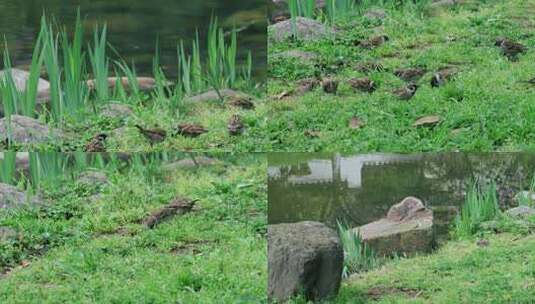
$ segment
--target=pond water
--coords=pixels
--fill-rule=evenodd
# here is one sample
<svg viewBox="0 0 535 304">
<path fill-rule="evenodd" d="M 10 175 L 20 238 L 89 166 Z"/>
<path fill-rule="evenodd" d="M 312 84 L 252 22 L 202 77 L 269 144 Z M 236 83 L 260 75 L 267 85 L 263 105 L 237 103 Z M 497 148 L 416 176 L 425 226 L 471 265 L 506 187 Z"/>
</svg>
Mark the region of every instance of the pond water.
<svg viewBox="0 0 535 304">
<path fill-rule="evenodd" d="M 266 74 L 267 51 L 266 34 L 266 0 L 237 1 L 233 0 L 155 0 L 149 1 L 125 0 L 3 0 L 0 3 L 0 35 L 6 38 L 15 66 L 24 66 L 30 62 L 34 40 L 39 29 L 40 18 L 44 9 L 48 15 L 54 15 L 60 24 L 65 24 L 68 30 L 73 28 L 78 6 L 85 19 L 84 26 L 88 43 L 92 37 L 92 30 L 96 24 L 107 23 L 109 31 L 109 41 L 128 62 L 135 60 L 139 74 L 150 74 L 152 61 L 155 51 L 156 40 L 158 36 L 161 50 L 161 61 L 164 69 L 169 76 L 176 76 L 176 49 L 178 41 L 182 39 L 189 45 L 198 27 L 202 42 L 206 41 L 205 36 L 212 14 L 217 16 L 221 24 L 231 29 L 233 24 L 242 31 L 238 34 L 241 63 L 246 58 L 248 50 L 253 51 L 254 72 L 256 79 L 263 79 Z"/>
<path fill-rule="evenodd" d="M 383 154 L 359 155 L 280 153 L 273 153 L 269 155 L 268 180 L 268 195 L 269 207 L 268 220 L 270 224 L 308 220 L 321 221 L 334 228 L 337 220 L 345 221 L 353 227 L 363 225 L 384 217 L 391 206 L 408 196 L 414 196 L 421 199 L 428 207 L 440 209 L 460 207 L 464 202 L 467 185 L 476 180 L 483 184 L 496 181 L 501 206 L 514 205 L 513 197 L 520 190 L 528 189 L 535 170 L 535 154 L 525 153 L 493 153 L 483 154 L 459 153 L 404 155 L 391 155 Z"/>
</svg>

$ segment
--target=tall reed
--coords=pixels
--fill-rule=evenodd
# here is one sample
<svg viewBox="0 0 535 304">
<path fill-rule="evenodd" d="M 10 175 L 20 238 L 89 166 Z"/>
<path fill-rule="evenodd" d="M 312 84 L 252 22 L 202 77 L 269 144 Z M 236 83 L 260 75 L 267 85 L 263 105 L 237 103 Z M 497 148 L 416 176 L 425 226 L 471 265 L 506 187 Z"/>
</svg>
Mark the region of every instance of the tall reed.
<svg viewBox="0 0 535 304">
<path fill-rule="evenodd" d="M 0 182 L 8 184 L 15 184 L 16 166 L 16 152 L 12 151 L 7 151 L 3 153 L 3 159 L 0 160 Z"/>
<path fill-rule="evenodd" d="M 338 233 L 344 250 L 344 262 L 343 277 L 347 277 L 354 273 L 367 271 L 376 267 L 379 265 L 379 260 L 372 249 L 363 241 L 359 233 L 357 233 L 344 224 L 337 220 Z"/>
<path fill-rule="evenodd" d="M 494 182 L 484 187 L 478 187 L 476 183 L 473 183 L 466 195 L 465 202 L 461 210 L 461 213 L 457 217 L 455 221 L 455 228 L 454 233 L 459 237 L 466 237 L 475 234 L 479 226 L 482 222 L 494 219 L 499 212 L 498 200 L 496 190 L 496 186 Z"/>
<path fill-rule="evenodd" d="M 50 84 L 50 97 L 51 115 L 53 120 L 58 123 L 63 122 L 63 97 L 61 77 L 61 71 L 59 49 L 59 35 L 55 34 L 52 25 L 48 23 L 44 15 L 43 16 L 41 22 L 41 28 L 44 29 L 44 61 Z"/>
<path fill-rule="evenodd" d="M 97 100 L 101 102 L 107 101 L 109 97 L 109 89 L 108 78 L 110 66 L 110 62 L 106 54 L 107 44 L 107 27 L 105 24 L 100 32 L 98 26 L 95 27 L 93 41 L 93 47 L 90 47 L 89 55 L 94 79 L 94 91 L 96 92 Z"/>
</svg>

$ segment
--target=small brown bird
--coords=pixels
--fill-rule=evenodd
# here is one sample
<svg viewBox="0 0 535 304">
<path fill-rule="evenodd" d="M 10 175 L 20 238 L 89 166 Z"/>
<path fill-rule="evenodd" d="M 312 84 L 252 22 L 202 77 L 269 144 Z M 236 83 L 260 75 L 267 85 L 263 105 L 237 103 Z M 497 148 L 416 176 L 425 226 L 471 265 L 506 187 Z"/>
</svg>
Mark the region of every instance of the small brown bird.
<svg viewBox="0 0 535 304">
<path fill-rule="evenodd" d="M 328 78 L 324 79 L 323 79 L 321 83 L 323 88 L 324 92 L 332 94 L 336 94 L 338 87 L 339 82 L 336 80 Z"/>
<path fill-rule="evenodd" d="M 389 41 L 389 37 L 385 35 L 380 35 L 378 36 L 372 37 L 368 39 L 358 41 L 358 45 L 362 48 L 369 49 L 375 48 L 380 46 L 386 42 Z"/>
<path fill-rule="evenodd" d="M 235 136 L 242 134 L 245 128 L 244 124 L 243 124 L 240 116 L 236 114 L 232 115 L 228 123 L 228 130 L 230 135 Z"/>
<path fill-rule="evenodd" d="M 458 72 L 457 68 L 452 67 L 448 67 L 440 70 L 432 76 L 431 81 L 431 86 L 434 87 L 439 87 L 443 85 L 447 82 L 451 80 Z"/>
<path fill-rule="evenodd" d="M 521 83 L 525 83 L 533 85 L 535 85 L 535 78 L 532 78 L 532 79 L 525 81 L 520 81 Z"/>
<path fill-rule="evenodd" d="M 356 70 L 362 73 L 366 73 L 373 72 L 375 71 L 380 72 L 384 70 L 384 68 L 381 63 L 376 62 L 372 61 L 366 61 L 368 62 L 363 62 L 359 64 L 356 66 Z"/>
<path fill-rule="evenodd" d="M 252 98 L 241 96 L 235 96 L 237 97 L 233 97 L 229 100 L 229 104 L 235 107 L 238 107 L 244 109 L 251 110 L 255 108 L 255 106 L 251 99 Z"/>
<path fill-rule="evenodd" d="M 398 89 L 394 90 L 393 93 L 396 96 L 400 99 L 403 100 L 408 100 L 412 98 L 415 94 L 418 88 L 418 85 L 414 84 L 410 84 L 405 87 Z"/>
<path fill-rule="evenodd" d="M 154 212 L 149 216 L 143 220 L 143 224 L 151 229 L 171 217 L 175 216 L 179 216 L 187 213 L 191 211 L 198 200 L 192 200 L 181 198 L 176 198 L 169 204 L 158 210 Z"/>
<path fill-rule="evenodd" d="M 300 80 L 297 82 L 298 88 L 297 86 L 296 92 L 299 94 L 303 94 L 311 91 L 318 86 L 319 82 L 317 79 L 313 78 L 307 78 L 305 79 Z"/>
<path fill-rule="evenodd" d="M 178 126 L 178 134 L 182 135 L 182 136 L 195 138 L 207 132 L 208 132 L 203 126 L 194 124 L 182 124 Z"/>
<path fill-rule="evenodd" d="M 135 126 L 143 136 L 147 138 L 150 141 L 151 145 L 155 143 L 159 143 L 164 141 L 166 139 L 167 133 L 165 130 L 157 128 L 155 129 L 146 129 L 142 127 L 139 125 L 135 125 Z"/>
<path fill-rule="evenodd" d="M 92 138 L 92 140 L 87 144 L 86 145 L 84 149 L 85 152 L 106 152 L 105 141 L 109 135 L 101 133 L 103 134 L 99 134 Z"/>
<path fill-rule="evenodd" d="M 362 92 L 372 93 L 376 90 L 376 86 L 374 81 L 373 81 L 367 77 L 363 77 L 365 78 L 354 78 L 349 80 L 348 82 L 353 88 Z"/>
<path fill-rule="evenodd" d="M 480 247 L 486 247 L 490 245 L 490 244 L 489 240 L 485 239 L 482 239 L 477 241 L 477 245 Z"/>
<path fill-rule="evenodd" d="M 502 54 L 508 58 L 509 60 L 513 61 L 517 60 L 518 55 L 527 51 L 527 48 L 523 45 L 519 43 L 504 37 L 500 37 L 496 39 L 495 45 L 500 47 L 502 51 Z"/>
<path fill-rule="evenodd" d="M 399 69 L 394 72 L 394 75 L 407 82 L 414 82 L 419 80 L 426 72 L 426 70 L 421 68 L 410 68 L 406 69 Z"/>
</svg>

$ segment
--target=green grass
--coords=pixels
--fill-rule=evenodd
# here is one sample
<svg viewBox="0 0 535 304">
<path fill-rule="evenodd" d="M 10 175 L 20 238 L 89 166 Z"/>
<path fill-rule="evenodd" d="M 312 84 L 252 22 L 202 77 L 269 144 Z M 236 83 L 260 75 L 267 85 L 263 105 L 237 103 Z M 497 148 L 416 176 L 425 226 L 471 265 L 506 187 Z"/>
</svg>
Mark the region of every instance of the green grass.
<svg viewBox="0 0 535 304">
<path fill-rule="evenodd" d="M 481 189 L 474 183 L 470 188 L 466 196 L 464 205 L 462 206 L 460 216 L 459 214 L 455 220 L 455 227 L 453 233 L 458 237 L 468 237 L 477 232 L 479 225 L 483 222 L 492 220 L 499 215 L 499 208 L 495 182 Z"/>
<path fill-rule="evenodd" d="M 366 243 L 363 242 L 361 236 L 350 229 L 347 225 L 337 222 L 338 233 L 344 250 L 344 267 L 342 277 L 346 278 L 353 274 L 370 270 L 377 267 L 380 263 L 372 248 L 368 247 Z"/>
<path fill-rule="evenodd" d="M 241 91 L 256 98 L 264 98 L 263 83 L 253 78 L 251 52 L 244 58 L 238 58 L 238 32 L 234 29 L 225 29 L 219 25 L 216 18 L 212 18 L 207 37 L 208 47 L 206 52 L 200 48 L 199 34 L 190 48 L 184 47 L 185 42 L 177 41 L 177 58 L 179 74 L 175 80 L 167 76 L 160 65 L 158 43 L 156 45 L 152 75 L 139 75 L 135 68 L 135 62 L 127 63 L 108 42 L 106 25 L 96 26 L 93 33 L 93 39 L 89 43 L 83 42 L 83 19 L 78 15 L 72 35 L 67 35 L 68 30 L 42 16 L 41 30 L 36 40 L 31 69 L 31 80 L 26 94 L 18 94 L 11 78 L 6 76 L 0 84 L 1 101 L 7 118 L 16 113 L 33 117 L 65 132 L 65 139 L 43 144 L 24 144 L 9 142 L 8 148 L 25 151 L 30 150 L 74 151 L 81 150 L 96 134 L 105 133 L 111 136 L 106 146 L 109 151 L 214 150 L 252 150 L 255 144 L 248 142 L 247 148 L 234 147 L 249 139 L 232 137 L 227 132 L 227 122 L 233 114 L 242 113 L 244 121 L 252 129 L 261 121 L 256 111 L 244 111 L 223 103 L 221 97 L 219 102 L 199 104 L 185 104 L 185 98 L 214 89 L 218 92 L 228 88 Z M 49 107 L 36 108 L 35 99 L 37 81 L 43 66 L 46 73 L 43 77 L 51 83 Z M 150 128 L 158 127 L 168 130 L 169 140 L 157 145 L 152 145 L 133 127 L 137 124 Z M 129 106 L 135 113 L 128 118 L 108 119 L 101 115 L 102 107 L 110 103 L 117 103 Z M 177 135 L 176 126 L 185 123 L 201 124 L 211 132 L 196 139 L 185 138 Z M 154 78 L 156 83 L 153 90 L 142 92 L 136 77 L 145 76 Z M 117 81 L 113 90 L 108 87 L 108 77 L 126 77 L 131 84 L 127 86 Z M 5 47 L 4 68 L 11 66 L 9 53 Z M 95 78 L 93 90 L 89 90 L 85 82 Z M 0 147 L 7 148 L 3 142 Z"/>
<path fill-rule="evenodd" d="M 535 8 L 533 2 L 516 0 L 504 2 L 496 0 L 483 2 L 467 1 L 448 9 L 431 9 L 420 2 L 396 8 L 386 2 L 387 18 L 381 21 L 358 17 L 341 18 L 334 22 L 337 29 L 336 37 L 312 42 L 292 41 L 270 44 L 268 95 L 272 99 L 259 110 L 267 118 L 263 128 L 270 137 L 259 143 L 264 149 L 277 151 L 402 152 L 455 150 L 468 151 L 514 151 L 533 148 L 535 108 L 531 101 L 535 98 L 535 89 L 520 82 L 535 77 L 533 66 L 535 41 L 531 33 L 530 20 Z M 422 86 L 408 103 L 394 99 L 391 91 L 405 84 L 393 74 L 394 69 L 423 66 L 429 71 L 418 83 Z M 300 96 L 292 96 L 279 100 L 275 97 L 286 91 L 295 90 L 297 80 L 312 77 L 319 73 L 324 77 L 332 77 L 341 82 L 337 95 L 326 94 L 319 88 Z M 376 83 L 379 89 L 372 94 L 356 92 L 346 83 L 349 78 L 367 76 L 355 67 L 366 61 L 380 61 L 385 71 L 367 73 Z M 531 48 L 515 62 L 508 61 L 494 45 L 495 38 L 501 35 L 508 36 Z M 429 83 L 433 72 L 442 67 L 456 63 L 461 71 L 454 80 L 439 88 L 432 88 Z M 367 50 L 354 46 L 355 41 L 384 33 L 389 36 L 390 41 L 377 49 Z M 318 59 L 305 62 L 273 55 L 293 49 L 315 53 Z M 442 120 L 435 128 L 416 128 L 411 125 L 419 118 L 428 115 L 439 115 Z M 348 126 L 350 121 L 356 115 L 365 125 L 354 130 Z M 307 136 L 312 130 L 316 136 Z M 423 6 L 415 10 L 414 5 Z"/>
<path fill-rule="evenodd" d="M 222 162 L 213 166 L 163 173 L 161 164 L 171 159 L 189 157 L 183 154 L 161 153 L 149 155 L 136 155 L 129 166 L 105 166 L 104 170 L 108 175 L 110 183 L 100 189 L 100 198 L 92 203 L 86 201 L 96 190 L 79 184 L 67 177 L 62 186 L 41 189 L 44 197 L 54 202 L 50 207 L 9 212 L 3 209 L 0 214 L 0 226 L 8 226 L 21 232 L 25 236 L 8 243 L 1 242 L 0 269 L 15 267 L 8 273 L 0 277 L 0 303 L 55 303 L 59 302 L 80 303 L 213 303 L 215 298 L 220 303 L 261 303 L 266 301 L 266 218 L 265 159 L 263 155 L 212 155 Z M 176 196 L 198 199 L 198 210 L 162 223 L 154 229 L 147 229 L 137 223 L 150 212 L 163 206 Z M 79 154 L 77 162 L 84 163 L 84 157 Z"/>
</svg>

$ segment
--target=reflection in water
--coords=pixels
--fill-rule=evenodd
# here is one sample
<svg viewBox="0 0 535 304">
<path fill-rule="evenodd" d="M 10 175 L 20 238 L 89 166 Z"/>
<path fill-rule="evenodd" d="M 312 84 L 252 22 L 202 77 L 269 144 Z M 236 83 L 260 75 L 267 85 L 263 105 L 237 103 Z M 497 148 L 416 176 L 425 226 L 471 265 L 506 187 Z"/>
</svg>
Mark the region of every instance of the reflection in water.
<svg viewBox="0 0 535 304">
<path fill-rule="evenodd" d="M 417 196 L 429 207 L 446 206 L 460 207 L 464 202 L 466 186 L 476 179 L 481 185 L 494 180 L 497 184 L 498 193 L 502 206 L 514 204 L 513 197 L 520 190 L 528 188 L 535 171 L 535 154 L 523 153 L 495 153 L 483 154 L 459 153 L 404 155 L 387 155 L 383 154 L 367 155 L 308 155 L 288 153 L 270 154 L 268 171 L 269 177 L 268 197 L 269 201 L 269 223 L 292 222 L 303 220 L 318 220 L 334 226 L 337 219 L 343 219 L 353 226 L 359 226 L 376 220 L 384 216 L 390 207 L 408 196 Z"/>
<path fill-rule="evenodd" d="M 234 25 L 243 31 L 238 34 L 240 50 L 239 58 L 246 59 L 248 49 L 252 50 L 255 64 L 255 75 L 260 78 L 264 76 L 267 50 L 266 39 L 266 0 L 237 1 L 233 0 L 200 0 L 196 1 L 180 0 L 156 0 L 150 1 L 128 0 L 73 0 L 69 1 L 55 0 L 1 0 L 0 5 L 0 24 L 1 46 L 5 35 L 15 65 L 24 66 L 30 62 L 34 41 L 39 29 L 40 18 L 44 10 L 49 15 L 54 15 L 60 24 L 65 24 L 68 30 L 72 30 L 77 8 L 80 7 L 82 17 L 87 17 L 84 25 L 87 43 L 92 39 L 91 32 L 97 23 L 107 23 L 110 42 L 129 63 L 134 60 L 139 71 L 143 74 L 150 74 L 157 36 L 159 40 L 163 68 L 170 77 L 176 75 L 176 49 L 179 39 L 188 43 L 195 37 L 195 31 L 198 27 L 202 42 L 206 41 L 205 36 L 212 14 L 218 16 L 221 24 L 230 29 Z"/>
</svg>

